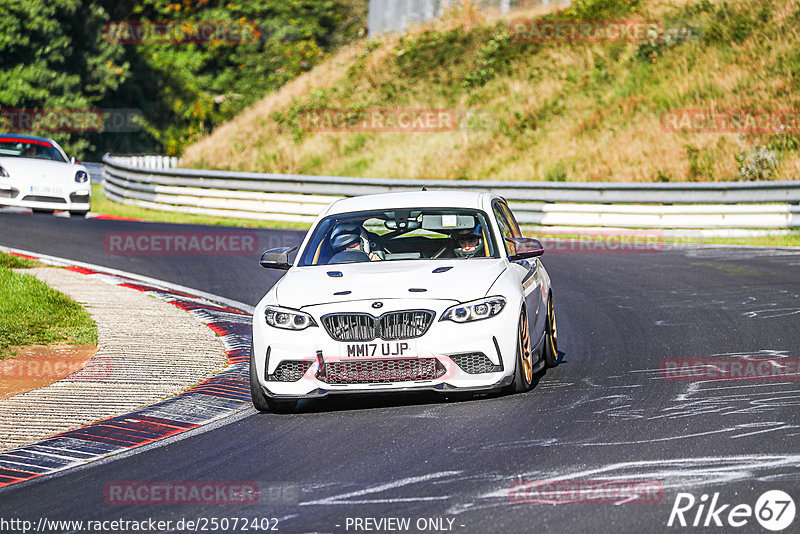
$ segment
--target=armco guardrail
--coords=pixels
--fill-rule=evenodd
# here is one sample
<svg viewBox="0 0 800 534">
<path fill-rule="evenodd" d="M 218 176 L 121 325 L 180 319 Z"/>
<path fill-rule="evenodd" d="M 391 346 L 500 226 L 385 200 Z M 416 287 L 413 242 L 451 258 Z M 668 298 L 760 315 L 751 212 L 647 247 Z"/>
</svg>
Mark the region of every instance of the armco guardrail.
<svg viewBox="0 0 800 534">
<path fill-rule="evenodd" d="M 393 191 L 419 190 L 423 185 L 432 190 L 488 190 L 507 198 L 522 224 L 655 228 L 800 228 L 800 181 L 687 183 L 605 183 L 383 179 L 271 174 L 172 168 L 178 161 L 154 156 L 120 157 L 105 155 L 103 190 L 111 200 L 162 210 L 243 218 L 306 222 L 311 222 L 327 203 L 337 198 Z"/>
</svg>

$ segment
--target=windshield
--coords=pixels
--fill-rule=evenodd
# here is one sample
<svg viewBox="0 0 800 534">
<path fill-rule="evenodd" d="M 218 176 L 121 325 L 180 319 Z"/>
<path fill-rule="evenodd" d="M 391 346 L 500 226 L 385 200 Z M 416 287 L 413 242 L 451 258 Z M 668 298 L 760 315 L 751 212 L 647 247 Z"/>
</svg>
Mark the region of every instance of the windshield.
<svg viewBox="0 0 800 534">
<path fill-rule="evenodd" d="M 406 208 L 341 214 L 328 217 L 317 225 L 300 259 L 299 266 L 325 265 L 375 261 L 392 261 L 438 259 L 470 259 L 499 257 L 486 215 L 482 211 L 450 208 Z"/>
<path fill-rule="evenodd" d="M 0 137 L 0 157 L 14 157 L 40 159 L 61 162 L 66 162 L 59 150 L 47 141 L 7 137 Z"/>
</svg>

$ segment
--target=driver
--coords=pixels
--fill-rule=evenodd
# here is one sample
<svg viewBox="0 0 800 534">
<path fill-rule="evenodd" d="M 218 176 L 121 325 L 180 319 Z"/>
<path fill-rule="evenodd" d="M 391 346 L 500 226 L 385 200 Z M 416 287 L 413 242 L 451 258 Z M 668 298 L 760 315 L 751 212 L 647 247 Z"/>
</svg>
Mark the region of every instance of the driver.
<svg viewBox="0 0 800 534">
<path fill-rule="evenodd" d="M 331 233 L 330 238 L 331 247 L 335 255 L 345 251 L 360 251 L 366 253 L 371 261 L 381 260 L 382 258 L 377 254 L 370 251 L 369 242 L 369 235 L 360 225 L 353 223 L 343 223 L 334 228 Z"/>
<path fill-rule="evenodd" d="M 483 255 L 483 249 L 482 228 L 480 223 L 474 229 L 460 230 L 456 230 L 451 233 L 451 236 L 455 242 L 454 252 L 457 258 L 470 258 Z"/>
</svg>

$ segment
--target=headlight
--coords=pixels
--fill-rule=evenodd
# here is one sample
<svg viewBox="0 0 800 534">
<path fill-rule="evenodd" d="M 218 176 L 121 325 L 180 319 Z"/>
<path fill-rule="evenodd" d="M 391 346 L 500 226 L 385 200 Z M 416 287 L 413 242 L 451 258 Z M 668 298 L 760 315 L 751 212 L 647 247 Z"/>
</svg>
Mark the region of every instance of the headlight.
<svg viewBox="0 0 800 534">
<path fill-rule="evenodd" d="M 76 172 L 75 177 L 75 182 L 80 183 L 84 183 L 88 181 L 88 174 L 84 171 L 80 170 Z"/>
<path fill-rule="evenodd" d="M 312 316 L 304 312 L 273 306 L 267 306 L 265 310 L 265 317 L 267 324 L 273 327 L 290 330 L 303 330 L 309 327 L 316 327 L 317 325 Z"/>
<path fill-rule="evenodd" d="M 465 323 L 489 318 L 501 313 L 507 301 L 502 297 L 496 296 L 456 305 L 449 308 L 442 314 L 440 321 L 449 320 L 459 323 Z"/>
<path fill-rule="evenodd" d="M 8 172 L 4 167 L 0 166 L 0 177 L 6 177 L 6 178 L 10 177 L 9 173 Z"/>
</svg>

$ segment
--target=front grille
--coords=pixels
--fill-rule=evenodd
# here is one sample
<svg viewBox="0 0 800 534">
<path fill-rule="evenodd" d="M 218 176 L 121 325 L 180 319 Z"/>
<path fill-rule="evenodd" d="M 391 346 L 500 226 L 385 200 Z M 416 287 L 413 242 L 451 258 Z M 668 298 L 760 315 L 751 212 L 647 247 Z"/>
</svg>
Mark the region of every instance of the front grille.
<svg viewBox="0 0 800 534">
<path fill-rule="evenodd" d="M 317 378 L 322 381 L 331 384 L 359 384 L 397 382 L 427 380 L 434 380 L 444 375 L 446 371 L 443 365 L 435 358 L 425 359 L 398 359 L 334 362 L 326 363 L 325 374 L 318 373 Z"/>
<path fill-rule="evenodd" d="M 18 195 L 19 191 L 18 190 L 14 188 L 9 188 L 11 189 L 0 189 L 0 198 L 14 198 Z"/>
<path fill-rule="evenodd" d="M 338 341 L 371 341 L 377 337 L 376 326 L 376 319 L 370 315 L 364 314 L 332 314 L 322 318 L 323 326 L 331 337 Z"/>
<path fill-rule="evenodd" d="M 288 382 L 295 382 L 301 379 L 311 365 L 312 361 L 302 361 L 284 360 L 278 365 L 273 374 L 267 376 L 267 381 Z"/>
<path fill-rule="evenodd" d="M 465 354 L 453 355 L 449 357 L 456 363 L 456 365 L 468 374 L 476 374 L 498 372 L 503 370 L 502 366 L 493 364 L 489 358 L 484 353 L 467 353 Z"/>
<path fill-rule="evenodd" d="M 434 315 L 432 312 L 419 310 L 410 310 L 412 311 L 390 312 L 380 317 L 380 337 L 385 340 L 399 340 L 420 337 L 425 333 L 432 322 Z"/>
<path fill-rule="evenodd" d="M 435 314 L 425 310 L 408 310 L 387 313 L 378 318 L 365 314 L 333 314 L 322 317 L 323 326 L 331 337 L 338 341 L 371 341 L 377 338 L 385 340 L 400 340 L 421 337 L 431 325 Z"/>
<path fill-rule="evenodd" d="M 56 203 L 67 204 L 66 200 L 63 198 L 50 196 L 34 195 L 27 195 L 21 200 L 25 201 L 42 202 Z"/>
</svg>

